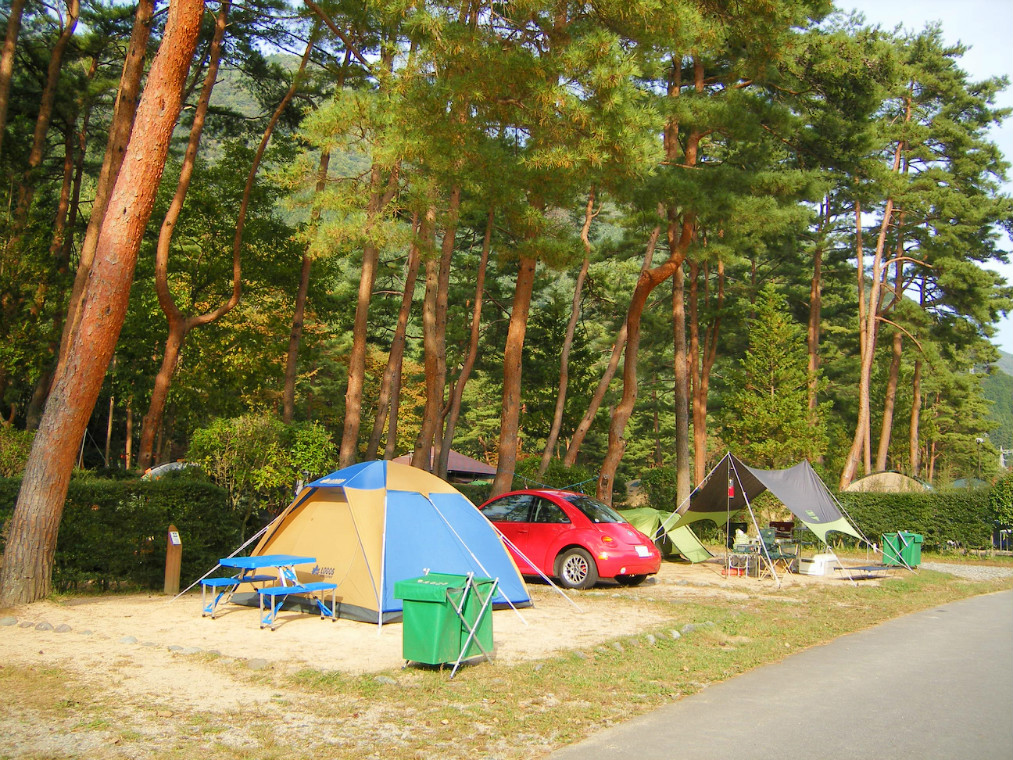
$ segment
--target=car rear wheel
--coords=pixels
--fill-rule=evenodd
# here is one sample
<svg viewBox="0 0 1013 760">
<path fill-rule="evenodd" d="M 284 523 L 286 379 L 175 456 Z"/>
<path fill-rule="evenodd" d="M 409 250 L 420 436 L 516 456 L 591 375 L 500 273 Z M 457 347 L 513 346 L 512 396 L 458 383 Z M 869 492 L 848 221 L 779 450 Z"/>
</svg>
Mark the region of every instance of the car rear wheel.
<svg viewBox="0 0 1013 760">
<path fill-rule="evenodd" d="M 648 576 L 645 574 L 632 574 L 630 575 L 619 575 L 615 577 L 615 579 L 619 585 L 630 587 L 637 586 L 644 582 Z"/>
<path fill-rule="evenodd" d="M 571 548 L 562 553 L 559 557 L 556 564 L 556 574 L 564 588 L 578 589 L 585 589 L 591 587 L 600 579 L 593 559 L 587 551 L 581 548 Z"/>
</svg>

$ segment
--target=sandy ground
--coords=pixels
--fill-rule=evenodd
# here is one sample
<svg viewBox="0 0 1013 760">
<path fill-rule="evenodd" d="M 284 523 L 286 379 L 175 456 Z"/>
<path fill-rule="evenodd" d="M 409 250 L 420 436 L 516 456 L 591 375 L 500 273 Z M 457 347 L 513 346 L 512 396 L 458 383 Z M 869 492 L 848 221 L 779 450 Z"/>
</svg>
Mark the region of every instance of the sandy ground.
<svg viewBox="0 0 1013 760">
<path fill-rule="evenodd" d="M 219 655 L 218 660 L 279 672 L 293 672 L 306 668 L 355 674 L 397 669 L 402 665 L 400 623 L 377 626 L 359 622 L 322 620 L 316 615 L 282 611 L 276 631 L 259 628 L 258 609 L 232 604 L 223 606 L 217 618 L 202 617 L 199 591 L 172 600 L 162 595 L 117 595 L 73 598 L 58 602 L 48 601 L 1 612 L 0 663 L 61 667 L 108 692 L 129 699 L 157 698 L 168 693 L 197 709 L 227 710 L 250 698 L 265 697 L 249 691 L 255 686 L 222 683 L 229 680 L 221 668 L 209 668 L 207 654 Z M 545 585 L 529 585 L 535 606 L 517 611 L 507 609 L 495 611 L 493 621 L 496 662 L 508 664 L 543 658 L 561 650 L 588 647 L 604 641 L 641 632 L 666 623 L 657 606 L 641 602 L 655 599 L 721 595 L 733 598 L 774 586 L 770 581 L 722 577 L 720 565 L 665 563 L 659 575 L 633 589 L 604 585 L 590 593 L 562 593 Z M 829 579 L 789 576 L 784 583 L 833 582 Z"/>
</svg>

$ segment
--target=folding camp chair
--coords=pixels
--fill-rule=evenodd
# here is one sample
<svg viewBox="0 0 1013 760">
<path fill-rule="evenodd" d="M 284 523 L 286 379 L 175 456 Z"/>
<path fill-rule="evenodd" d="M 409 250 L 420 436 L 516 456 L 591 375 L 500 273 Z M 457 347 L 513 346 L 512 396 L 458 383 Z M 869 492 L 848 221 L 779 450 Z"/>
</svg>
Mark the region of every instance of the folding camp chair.
<svg viewBox="0 0 1013 760">
<path fill-rule="evenodd" d="M 787 572 L 791 572 L 794 561 L 798 559 L 798 548 L 796 544 L 790 549 L 777 538 L 777 529 L 773 528 L 763 528 L 759 530 L 760 538 L 762 545 L 761 554 L 768 559 L 775 569 L 779 564 Z M 764 569 L 761 563 L 761 577 Z"/>
</svg>

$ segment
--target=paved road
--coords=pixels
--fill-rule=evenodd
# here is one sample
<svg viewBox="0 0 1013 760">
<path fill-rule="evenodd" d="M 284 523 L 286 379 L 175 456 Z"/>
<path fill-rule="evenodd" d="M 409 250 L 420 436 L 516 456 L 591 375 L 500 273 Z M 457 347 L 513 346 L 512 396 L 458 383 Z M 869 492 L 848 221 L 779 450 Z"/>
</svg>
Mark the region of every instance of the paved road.
<svg viewBox="0 0 1013 760">
<path fill-rule="evenodd" d="M 661 760 L 744 760 L 748 758 L 776 758 L 780 760 L 942 760 L 1013 759 L 1013 591 L 968 599 L 889 621 L 876 627 L 791 656 L 780 663 L 754 670 L 552 754 L 552 760 Z"/>
</svg>

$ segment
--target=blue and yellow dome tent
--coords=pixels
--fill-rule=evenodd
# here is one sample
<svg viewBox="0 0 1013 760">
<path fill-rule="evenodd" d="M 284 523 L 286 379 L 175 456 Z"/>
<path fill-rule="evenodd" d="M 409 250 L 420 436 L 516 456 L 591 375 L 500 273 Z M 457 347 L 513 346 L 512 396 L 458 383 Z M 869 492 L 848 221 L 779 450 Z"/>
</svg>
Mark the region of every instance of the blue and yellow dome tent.
<svg viewBox="0 0 1013 760">
<path fill-rule="evenodd" d="M 316 557 L 317 565 L 303 574 L 337 583 L 338 616 L 380 624 L 401 619 L 403 603 L 394 597 L 395 582 L 422 575 L 427 571 L 500 579 L 493 605 L 523 607 L 532 604 L 523 580 L 493 526 L 464 495 L 432 473 L 386 460 L 355 464 L 307 484 L 292 503 L 268 526 L 252 555 L 290 554 Z"/>
</svg>

